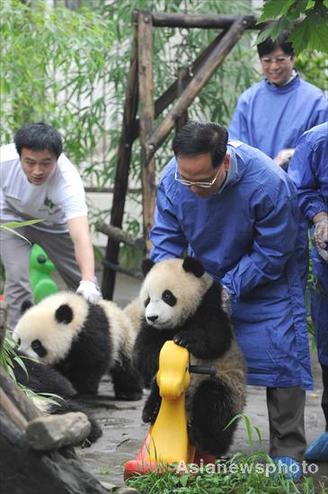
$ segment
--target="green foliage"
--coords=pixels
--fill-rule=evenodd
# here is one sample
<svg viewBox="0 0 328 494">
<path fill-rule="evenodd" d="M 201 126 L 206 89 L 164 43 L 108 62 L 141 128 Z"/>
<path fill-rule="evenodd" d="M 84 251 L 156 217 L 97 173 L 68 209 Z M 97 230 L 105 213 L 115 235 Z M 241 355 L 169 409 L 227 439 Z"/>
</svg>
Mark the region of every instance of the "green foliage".
<svg viewBox="0 0 328 494">
<path fill-rule="evenodd" d="M 296 67 L 297 69 L 305 79 L 307 81 L 319 87 L 323 90 L 328 91 L 328 80 L 327 76 L 328 68 L 328 59 L 327 55 L 321 52 L 312 52 L 309 50 L 305 50 L 297 56 L 296 61 Z"/>
<path fill-rule="evenodd" d="M 104 98 L 96 96 L 93 91 L 106 67 L 112 41 L 112 29 L 109 18 L 105 21 L 100 14 L 84 9 L 78 12 L 72 12 L 65 8 L 50 8 L 46 2 L 38 0 L 33 3 L 33 9 L 17 0 L 13 0 L 2 5 L 1 28 L 1 59 L 2 73 L 6 75 L 1 78 L 1 105 L 0 114 L 3 142 L 10 142 L 14 131 L 26 122 L 44 120 L 59 128 L 65 136 L 65 147 L 69 155 L 78 163 L 87 158 L 96 148 L 96 139 L 101 133 L 98 120 L 105 104 Z"/>
<path fill-rule="evenodd" d="M 325 486 L 315 486 L 312 478 L 306 478 L 296 484 L 291 480 L 285 479 L 282 474 L 272 475 L 273 469 L 272 460 L 265 454 L 261 452 L 250 455 L 239 453 L 235 454 L 229 461 L 220 460 L 215 464 L 210 464 L 199 468 L 191 466 L 190 470 L 185 471 L 177 466 L 179 474 L 177 475 L 173 466 L 170 470 L 162 474 L 152 473 L 132 478 L 127 481 L 128 485 L 135 488 L 142 494 L 264 494 L 325 494 Z"/>
<path fill-rule="evenodd" d="M 249 0 L 236 0 L 230 3 L 223 0 L 163 0 L 159 2 L 147 0 L 124 0 L 109 2 L 83 2 L 87 7 L 72 12 L 62 7 L 50 9 L 45 1 L 35 0 L 32 9 L 17 0 L 5 3 L 2 9 L 1 25 L 2 35 L 2 72 L 7 75 L 1 80 L 2 103 L 0 113 L 3 141 L 10 142 L 14 131 L 27 121 L 46 120 L 61 130 L 65 140 L 65 151 L 74 162 L 83 165 L 83 177 L 98 187 L 110 187 L 113 183 L 117 158 L 117 147 L 120 133 L 129 64 L 132 34 L 131 16 L 134 9 L 172 12 L 230 14 L 249 13 Z M 231 116 L 238 95 L 259 77 L 254 69 L 255 51 L 251 49 L 254 34 L 250 33 L 245 34 L 190 109 L 190 117 L 208 119 L 227 124 Z M 174 81 L 179 65 L 188 66 L 218 33 L 216 30 L 155 28 L 154 33 L 154 87 L 156 99 Z M 134 148 L 131 179 L 132 185 L 140 182 L 139 142 Z M 162 147 L 157 156 L 158 171 L 162 168 L 171 154 L 170 145 Z M 140 203 L 140 194 L 135 198 Z"/>
<path fill-rule="evenodd" d="M 290 38 L 293 43 L 295 50 L 299 53 L 305 50 L 316 50 L 328 53 L 328 0 L 268 0 L 264 3 L 262 14 L 258 22 L 273 20 L 277 21 L 271 25 L 259 36 L 258 41 L 262 41 L 266 38 L 270 36 L 275 39 L 283 29 L 290 31 Z"/>
<path fill-rule="evenodd" d="M 14 362 L 15 362 L 27 373 L 26 367 L 24 363 L 22 358 L 17 355 L 15 348 L 16 345 L 11 335 L 7 335 L 4 340 L 3 345 L 0 351 L 0 366 L 9 374 L 11 378 L 15 381 L 15 377 L 13 372 Z"/>
</svg>

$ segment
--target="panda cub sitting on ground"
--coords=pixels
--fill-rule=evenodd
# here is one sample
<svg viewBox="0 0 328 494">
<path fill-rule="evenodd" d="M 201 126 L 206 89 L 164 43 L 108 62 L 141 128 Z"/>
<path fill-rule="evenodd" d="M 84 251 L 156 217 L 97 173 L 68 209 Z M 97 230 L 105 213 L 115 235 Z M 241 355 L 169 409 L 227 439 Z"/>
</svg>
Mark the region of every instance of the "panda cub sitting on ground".
<svg viewBox="0 0 328 494">
<path fill-rule="evenodd" d="M 133 400 L 141 399 L 142 394 L 141 378 L 132 365 L 131 357 L 135 338 L 135 333 L 128 318 L 118 306 L 112 302 L 106 301 L 101 301 L 97 304 L 92 304 L 86 301 L 82 296 L 68 292 L 60 292 L 44 299 L 38 304 L 28 309 L 22 316 L 14 329 L 13 336 L 18 344 L 18 350 L 22 353 L 37 360 L 38 362 L 50 365 L 67 378 L 79 394 L 96 394 L 100 380 L 106 372 L 110 372 L 113 382 L 116 399 Z"/>
<path fill-rule="evenodd" d="M 191 374 L 191 383 L 186 394 L 186 407 L 190 440 L 200 451 L 217 456 L 225 455 L 231 444 L 237 421 L 225 428 L 230 421 L 236 414 L 241 413 L 245 404 L 246 388 L 246 371 L 244 359 L 234 338 L 228 315 L 222 308 L 223 288 L 205 273 L 202 264 L 194 258 L 188 257 L 184 259 L 171 259 L 162 261 L 155 265 L 151 260 L 144 261 L 143 270 L 146 276 L 140 291 L 140 302 L 145 306 L 141 329 L 137 337 L 134 350 L 135 363 L 142 375 L 147 386 L 151 383 L 151 391 L 143 410 L 143 421 L 154 423 L 159 409 L 161 400 L 155 378 L 158 368 L 159 353 L 166 340 L 173 340 L 190 351 L 190 364 L 214 366 L 217 374 L 213 377 Z"/>
</svg>

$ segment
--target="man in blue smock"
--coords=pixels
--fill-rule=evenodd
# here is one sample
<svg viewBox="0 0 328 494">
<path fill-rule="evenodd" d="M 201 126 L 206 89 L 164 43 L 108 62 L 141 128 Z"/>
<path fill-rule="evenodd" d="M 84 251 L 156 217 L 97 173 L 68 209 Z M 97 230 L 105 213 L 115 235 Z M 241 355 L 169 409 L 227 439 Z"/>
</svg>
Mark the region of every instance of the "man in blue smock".
<svg viewBox="0 0 328 494">
<path fill-rule="evenodd" d="M 266 386 L 270 428 L 270 454 L 276 462 L 294 466 L 292 474 L 296 479 L 300 474 L 298 461 L 302 460 L 306 444 L 304 432 L 304 414 L 305 390 L 312 388 L 312 383 L 302 287 L 299 272 L 297 249 L 301 233 L 299 226 L 296 188 L 287 175 L 262 152 L 238 141 L 227 144 L 228 134 L 225 128 L 217 124 L 190 122 L 179 131 L 173 142 L 174 157 L 165 168 L 158 187 L 156 208 L 151 236 L 153 247 L 151 258 L 156 261 L 172 257 L 181 257 L 187 251 L 199 259 L 213 278 L 225 285 L 230 293 L 235 334 L 247 359 L 249 384 Z"/>
<path fill-rule="evenodd" d="M 312 255 L 312 268 L 315 279 L 315 286 L 311 294 L 311 307 L 312 319 L 315 327 L 318 353 L 319 359 L 322 369 L 323 387 L 322 406 L 326 422 L 326 432 L 307 449 L 306 458 L 312 460 L 328 461 L 328 122 L 315 127 L 302 135 L 298 142 L 289 170 L 289 174 L 296 184 L 298 189 L 300 209 L 310 226 L 313 240 Z"/>
<path fill-rule="evenodd" d="M 246 90 L 240 97 L 228 130 L 230 139 L 239 139 L 244 142 L 259 149 L 275 160 L 277 164 L 286 168 L 293 153 L 297 140 L 303 132 L 315 126 L 328 120 L 328 103 L 322 91 L 315 86 L 304 81 L 294 69 L 294 52 L 292 44 L 287 41 L 288 35 L 285 31 L 273 42 L 270 38 L 261 43 L 257 47 L 263 72 L 265 79 Z"/>
</svg>

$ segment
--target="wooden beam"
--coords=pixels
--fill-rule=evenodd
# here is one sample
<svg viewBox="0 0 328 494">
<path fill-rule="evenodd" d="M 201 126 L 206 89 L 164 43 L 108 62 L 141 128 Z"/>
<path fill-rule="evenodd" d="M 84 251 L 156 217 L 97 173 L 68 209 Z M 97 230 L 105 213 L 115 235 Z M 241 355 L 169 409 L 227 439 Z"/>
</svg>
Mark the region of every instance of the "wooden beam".
<svg viewBox="0 0 328 494">
<path fill-rule="evenodd" d="M 140 120 L 140 133 L 141 155 L 142 175 L 143 197 L 143 235 L 146 242 L 148 239 L 149 233 L 153 220 L 153 213 L 155 205 L 155 159 L 147 160 L 148 155 L 147 142 L 153 131 L 154 114 L 153 91 L 153 39 L 152 16 L 150 12 L 140 12 L 138 19 L 138 63 L 139 85 L 139 94 L 140 104 L 139 108 Z"/>
<path fill-rule="evenodd" d="M 114 186 L 114 191 L 111 215 L 111 224 L 117 227 L 121 227 L 123 222 L 124 210 L 127 191 L 133 141 L 132 130 L 135 125 L 138 103 L 138 35 L 137 26 L 134 22 L 133 27 L 133 37 L 130 60 L 130 67 L 128 77 L 124 108 L 122 127 L 118 151 L 118 158 Z M 116 272 L 107 266 L 104 266 L 102 285 L 102 293 L 104 298 L 112 300 L 115 286 Z M 105 258 L 110 262 L 115 264 L 118 262 L 119 248 L 119 243 L 109 239 L 106 247 Z"/>
<path fill-rule="evenodd" d="M 228 15 L 220 15 L 208 14 L 206 15 L 175 13 L 156 12 L 152 14 L 153 27 L 160 27 L 183 28 L 195 28 L 208 29 L 213 28 L 218 29 L 225 29 L 230 27 L 238 18 L 238 16 Z M 247 29 L 258 29 L 255 16 L 252 22 L 248 25 Z M 137 11 L 132 15 L 137 17 Z"/>
<path fill-rule="evenodd" d="M 186 87 L 190 79 L 190 76 L 189 71 L 187 67 L 180 67 L 178 70 L 178 79 L 177 92 L 179 97 L 183 92 L 183 91 Z M 188 121 L 188 110 L 186 109 L 177 120 L 176 119 L 175 126 L 176 130 L 178 130 L 185 125 Z"/>
<path fill-rule="evenodd" d="M 96 223 L 95 227 L 97 231 L 102 233 L 108 236 L 112 240 L 116 242 L 122 242 L 126 244 L 137 248 L 143 250 L 145 249 L 145 244 L 143 239 L 134 237 L 130 234 L 117 227 L 103 223 Z"/>
<path fill-rule="evenodd" d="M 216 69 L 221 65 L 227 55 L 238 41 L 250 22 L 253 22 L 253 17 L 249 16 L 245 16 L 238 19 L 230 28 L 217 46 L 199 68 L 186 88 L 178 99 L 173 107 L 153 133 L 148 141 L 147 152 L 147 160 L 151 161 L 156 151 L 166 138 L 174 126 L 175 122 L 181 115 L 191 104 L 201 90 L 213 74 Z"/>
<path fill-rule="evenodd" d="M 178 79 L 176 79 L 168 88 L 155 102 L 155 119 L 177 98 L 178 94 Z M 225 30 L 220 33 L 199 55 L 192 64 L 190 72 L 195 73 L 204 61 L 216 47 L 220 42 L 223 37 L 227 31 Z M 132 130 L 132 139 L 135 140 L 139 135 L 139 119 L 135 120 L 135 125 Z"/>
</svg>

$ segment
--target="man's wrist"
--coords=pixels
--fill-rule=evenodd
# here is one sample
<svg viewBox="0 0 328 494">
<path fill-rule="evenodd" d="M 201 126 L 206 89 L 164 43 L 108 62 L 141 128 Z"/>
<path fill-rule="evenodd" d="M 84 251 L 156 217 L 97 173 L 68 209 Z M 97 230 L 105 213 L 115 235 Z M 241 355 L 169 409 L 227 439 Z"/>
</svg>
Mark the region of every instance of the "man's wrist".
<svg viewBox="0 0 328 494">
<path fill-rule="evenodd" d="M 313 223 L 316 224 L 321 221 L 326 220 L 328 220 L 328 212 L 323 211 L 318 213 L 312 218 Z"/>
</svg>

